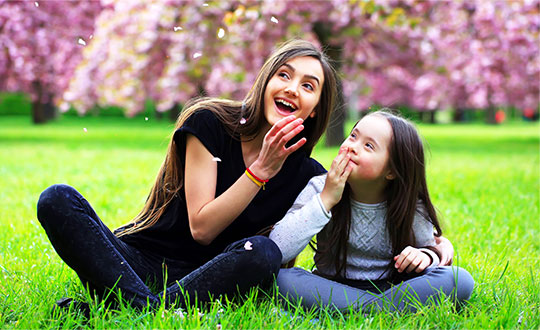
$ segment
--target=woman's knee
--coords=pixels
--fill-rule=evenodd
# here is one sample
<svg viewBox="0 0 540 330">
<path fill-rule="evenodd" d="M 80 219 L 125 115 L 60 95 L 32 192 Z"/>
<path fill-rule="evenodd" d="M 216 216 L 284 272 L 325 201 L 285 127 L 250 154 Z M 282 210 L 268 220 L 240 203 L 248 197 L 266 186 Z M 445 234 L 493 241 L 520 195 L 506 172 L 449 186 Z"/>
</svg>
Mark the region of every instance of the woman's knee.
<svg viewBox="0 0 540 330">
<path fill-rule="evenodd" d="M 250 259 L 256 261 L 256 264 L 261 271 L 270 272 L 276 277 L 281 265 L 282 254 L 278 247 L 272 240 L 267 237 L 263 236 L 252 236 L 247 241 L 251 243 L 245 246 L 247 249 L 251 248 Z"/>
<path fill-rule="evenodd" d="M 39 221 L 43 224 L 43 222 L 56 218 L 55 215 L 64 213 L 71 203 L 74 197 L 78 192 L 71 186 L 64 184 L 56 184 L 49 187 L 42 192 L 39 198 L 37 206 L 37 216 Z"/>
</svg>

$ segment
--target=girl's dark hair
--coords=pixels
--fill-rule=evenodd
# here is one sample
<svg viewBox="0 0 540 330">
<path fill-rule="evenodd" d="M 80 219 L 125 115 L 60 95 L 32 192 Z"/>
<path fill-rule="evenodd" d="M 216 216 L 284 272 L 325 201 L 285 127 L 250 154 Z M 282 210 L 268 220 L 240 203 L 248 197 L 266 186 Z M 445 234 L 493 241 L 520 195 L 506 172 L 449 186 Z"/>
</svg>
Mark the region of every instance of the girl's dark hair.
<svg viewBox="0 0 540 330">
<path fill-rule="evenodd" d="M 406 246 L 415 246 L 415 239 L 412 227 L 416 210 L 431 222 L 436 230 L 435 236 L 441 236 L 442 232 L 436 212 L 430 198 L 426 182 L 424 149 L 422 141 L 415 127 L 412 123 L 396 114 L 386 107 L 367 115 L 374 116 L 381 116 L 387 119 L 392 129 L 392 135 L 389 147 L 389 169 L 395 175 L 395 179 L 389 180 L 385 190 L 385 195 L 387 204 L 386 223 L 386 228 L 389 234 L 393 256 L 398 255 Z M 317 237 L 317 256 L 315 262 L 319 265 L 334 265 L 336 272 L 335 279 L 344 278 L 347 261 L 347 245 L 351 225 L 350 186 L 346 184 L 341 200 L 332 209 L 332 218 L 328 226 Z M 392 266 L 393 259 L 388 266 L 387 272 L 392 268 L 391 278 L 398 274 Z M 424 206 L 419 208 L 419 204 Z"/>
<path fill-rule="evenodd" d="M 271 54 L 259 72 L 255 82 L 243 101 L 237 101 L 215 98 L 198 98 L 191 100 L 186 104 L 175 125 L 175 131 L 181 127 L 188 118 L 198 111 L 203 110 L 211 110 L 223 124 L 228 133 L 234 138 L 244 141 L 255 139 L 267 121 L 264 115 L 264 94 L 269 81 L 280 67 L 290 60 L 299 57 L 309 56 L 317 59 L 321 64 L 324 76 L 320 99 L 314 110 L 316 114 L 313 118 L 309 117 L 303 122 L 304 129 L 297 138 L 306 137 L 307 141 L 299 150 L 309 155 L 328 125 L 330 115 L 333 110 L 336 96 L 337 75 L 327 56 L 308 41 L 294 39 L 284 43 Z M 182 161 L 183 155 L 179 155 L 175 140 L 171 138 L 166 157 L 157 175 L 156 180 L 141 212 L 131 221 L 131 225 L 124 226 L 115 234 L 119 236 L 134 233 L 154 225 L 162 215 L 173 198 L 183 188 L 183 180 L 184 170 Z"/>
</svg>

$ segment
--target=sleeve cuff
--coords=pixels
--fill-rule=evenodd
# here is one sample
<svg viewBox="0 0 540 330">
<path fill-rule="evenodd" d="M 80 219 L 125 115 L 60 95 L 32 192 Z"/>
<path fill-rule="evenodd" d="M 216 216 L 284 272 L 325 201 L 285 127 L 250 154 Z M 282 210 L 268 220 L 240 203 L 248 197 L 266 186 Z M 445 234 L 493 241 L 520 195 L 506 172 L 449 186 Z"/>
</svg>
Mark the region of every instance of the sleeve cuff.
<svg viewBox="0 0 540 330">
<path fill-rule="evenodd" d="M 439 265 L 440 264 L 440 260 L 437 254 L 433 251 L 429 249 L 425 248 L 419 248 L 419 250 L 428 255 L 431 259 L 431 263 L 429 267 L 435 267 Z"/>
<path fill-rule="evenodd" d="M 319 192 L 316 196 L 316 198 L 321 209 L 324 215 L 329 219 L 331 218 L 331 212 L 327 212 L 323 203 L 320 196 L 320 194 Z"/>
</svg>

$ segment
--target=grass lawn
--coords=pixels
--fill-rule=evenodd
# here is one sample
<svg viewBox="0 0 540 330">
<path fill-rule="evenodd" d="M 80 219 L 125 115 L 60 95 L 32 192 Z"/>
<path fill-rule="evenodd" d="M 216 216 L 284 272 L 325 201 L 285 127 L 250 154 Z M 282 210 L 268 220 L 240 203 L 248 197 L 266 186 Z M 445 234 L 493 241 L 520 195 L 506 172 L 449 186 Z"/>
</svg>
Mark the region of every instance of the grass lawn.
<svg viewBox="0 0 540 330">
<path fill-rule="evenodd" d="M 433 200 L 442 217 L 444 235 L 452 241 L 457 251 L 456 263 L 470 272 L 477 282 L 469 304 L 458 313 L 447 300 L 440 307 L 426 306 L 415 314 L 382 312 L 364 316 L 358 313 L 347 315 L 309 312 L 299 309 L 284 316 L 274 299 L 257 299 L 258 291 L 241 301 L 215 303 L 200 316 L 195 308 L 182 317 L 171 310 L 138 312 L 126 307 L 117 312 L 93 303 L 91 318 L 86 324 L 82 317 L 74 315 L 51 315 L 50 310 L 54 301 L 62 297 L 86 297 L 76 275 L 56 254 L 36 218 L 36 203 L 40 192 L 53 183 L 67 183 L 75 187 L 88 199 L 104 222 L 112 228 L 129 221 L 141 208 L 164 156 L 173 125 L 165 121 L 120 118 L 66 117 L 47 125 L 32 126 L 28 117 L 0 117 L 0 328 L 56 328 L 60 327 L 121 328 L 201 328 L 216 329 L 220 323 L 224 329 L 249 328 L 405 328 L 540 328 L 540 234 L 539 195 L 540 147 L 538 123 L 509 123 L 498 127 L 479 124 L 447 125 L 420 125 L 419 129 L 428 142 L 428 182 Z M 338 149 L 318 146 L 313 156 L 328 168 Z M 308 248 L 301 255 L 298 264 L 304 267 L 312 267 L 312 252 Z"/>
</svg>

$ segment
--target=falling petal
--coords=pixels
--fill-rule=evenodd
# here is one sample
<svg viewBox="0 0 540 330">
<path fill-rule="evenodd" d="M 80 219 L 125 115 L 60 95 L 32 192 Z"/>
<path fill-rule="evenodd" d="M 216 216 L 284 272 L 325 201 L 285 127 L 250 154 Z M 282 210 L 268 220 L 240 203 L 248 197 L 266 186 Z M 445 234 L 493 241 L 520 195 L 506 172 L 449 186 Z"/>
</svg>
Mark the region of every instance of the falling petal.
<svg viewBox="0 0 540 330">
<path fill-rule="evenodd" d="M 93 34 L 92 33 L 89 37 L 89 39 L 92 39 L 93 38 Z"/>
<path fill-rule="evenodd" d="M 148 117 L 145 117 L 145 121 L 148 121 Z"/>
<path fill-rule="evenodd" d="M 181 28 L 183 27 L 178 26 L 175 26 L 174 29 L 175 32 L 183 29 Z"/>
<path fill-rule="evenodd" d="M 204 3 L 202 6 L 206 7 L 210 5 L 206 4 L 208 3 Z"/>
<path fill-rule="evenodd" d="M 243 125 L 248 121 L 244 118 L 241 118 L 240 123 L 242 125 Z"/>
<path fill-rule="evenodd" d="M 174 315 L 180 318 L 180 319 L 184 319 L 185 317 L 185 315 L 182 309 L 180 308 L 175 310 L 174 311 Z"/>
<path fill-rule="evenodd" d="M 85 128 L 87 127 L 83 128 L 83 130 L 86 134 L 87 131 L 87 128 Z"/>
<path fill-rule="evenodd" d="M 85 46 L 86 44 L 86 42 L 81 38 L 78 39 L 78 44 Z"/>
<path fill-rule="evenodd" d="M 197 309 L 197 313 L 199 318 L 203 317 L 205 314 L 206 313 L 201 312 L 198 307 Z"/>
<path fill-rule="evenodd" d="M 217 157 L 213 157 L 212 160 L 213 161 L 217 162 L 221 162 L 221 159 Z"/>
<path fill-rule="evenodd" d="M 278 24 L 278 19 L 273 16 L 271 18 L 271 22 L 276 23 L 274 24 Z"/>
<path fill-rule="evenodd" d="M 198 52 L 197 52 L 193 54 L 193 58 L 195 59 L 202 56 L 202 53 Z"/>
<path fill-rule="evenodd" d="M 224 37 L 225 33 L 225 30 L 222 28 L 221 27 L 218 31 L 218 38 L 220 38 L 220 39 Z"/>
<path fill-rule="evenodd" d="M 34 6 L 39 7 L 39 3 L 37 1 L 33 3 L 36 5 Z"/>
<path fill-rule="evenodd" d="M 252 250 L 252 243 L 250 241 L 246 241 L 245 245 L 244 246 L 245 250 Z"/>
</svg>

